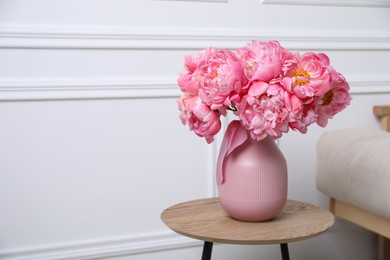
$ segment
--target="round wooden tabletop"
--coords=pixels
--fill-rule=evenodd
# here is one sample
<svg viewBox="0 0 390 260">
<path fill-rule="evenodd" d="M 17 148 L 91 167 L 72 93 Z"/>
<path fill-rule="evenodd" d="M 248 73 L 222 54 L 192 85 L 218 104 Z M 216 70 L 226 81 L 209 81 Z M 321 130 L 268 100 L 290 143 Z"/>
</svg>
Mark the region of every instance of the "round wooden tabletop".
<svg viewBox="0 0 390 260">
<path fill-rule="evenodd" d="M 272 219 L 264 222 L 248 222 L 238 221 L 228 216 L 222 208 L 217 198 L 208 198 L 181 203 L 168 208 L 162 212 L 161 217 L 162 221 L 171 229 L 176 232 L 185 236 L 205 241 L 221 243 L 254 245 L 267 244 L 279 244 L 292 242 L 307 239 L 321 234 L 333 225 L 335 220 L 334 215 L 325 209 L 308 203 L 292 200 L 288 200 L 282 212 Z"/>
</svg>

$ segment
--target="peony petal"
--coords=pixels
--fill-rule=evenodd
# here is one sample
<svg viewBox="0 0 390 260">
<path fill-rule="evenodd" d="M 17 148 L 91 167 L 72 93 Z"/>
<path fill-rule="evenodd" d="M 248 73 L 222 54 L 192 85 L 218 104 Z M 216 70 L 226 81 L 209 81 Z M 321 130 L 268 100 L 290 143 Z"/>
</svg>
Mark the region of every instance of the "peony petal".
<svg viewBox="0 0 390 260">
<path fill-rule="evenodd" d="M 249 90 L 248 94 L 254 97 L 259 96 L 266 92 L 267 88 L 268 88 L 269 84 L 265 82 L 257 82 L 253 84 L 252 85 Z"/>
</svg>

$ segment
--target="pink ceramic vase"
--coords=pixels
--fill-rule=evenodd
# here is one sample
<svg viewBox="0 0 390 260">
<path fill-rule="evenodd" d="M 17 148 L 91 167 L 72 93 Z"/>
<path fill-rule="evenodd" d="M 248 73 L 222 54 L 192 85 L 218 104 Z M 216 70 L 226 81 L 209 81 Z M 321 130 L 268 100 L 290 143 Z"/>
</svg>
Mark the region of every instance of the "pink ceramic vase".
<svg viewBox="0 0 390 260">
<path fill-rule="evenodd" d="M 284 206 L 287 199 L 287 166 L 285 158 L 274 141 L 268 137 L 260 141 L 256 141 L 251 138 L 247 130 L 242 127 L 239 121 L 233 121 L 229 125 L 224 137 L 218 158 L 217 167 L 217 180 L 219 201 L 226 212 L 232 217 L 238 220 L 247 221 L 263 221 L 271 219 L 279 213 Z"/>
</svg>

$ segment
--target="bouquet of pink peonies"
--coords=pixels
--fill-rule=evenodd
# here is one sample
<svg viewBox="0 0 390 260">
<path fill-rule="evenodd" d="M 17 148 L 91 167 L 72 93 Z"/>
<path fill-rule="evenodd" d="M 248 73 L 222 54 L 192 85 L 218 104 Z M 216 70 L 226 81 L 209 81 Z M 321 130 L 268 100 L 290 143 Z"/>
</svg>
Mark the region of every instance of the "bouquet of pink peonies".
<svg viewBox="0 0 390 260">
<path fill-rule="evenodd" d="M 185 57 L 185 71 L 181 73 L 178 82 L 183 94 L 180 98 L 178 104 L 181 122 L 186 125 L 200 137 L 205 137 L 208 143 L 213 142 L 215 136 L 221 129 L 220 116 L 226 116 L 228 110 L 232 111 L 239 119 L 243 127 L 249 131 L 252 138 L 256 140 L 263 140 L 267 135 L 274 139 L 279 138 L 291 128 L 305 134 L 309 125 L 315 123 L 324 128 L 327 124 L 328 120 L 348 106 L 350 102 L 349 85 L 343 76 L 331 67 L 329 58 L 323 53 L 308 52 L 302 55 L 285 50 L 278 42 L 274 41 L 263 42 L 255 40 L 234 52 L 227 49 L 220 50 L 213 48 L 207 48 L 195 55 Z"/>
</svg>

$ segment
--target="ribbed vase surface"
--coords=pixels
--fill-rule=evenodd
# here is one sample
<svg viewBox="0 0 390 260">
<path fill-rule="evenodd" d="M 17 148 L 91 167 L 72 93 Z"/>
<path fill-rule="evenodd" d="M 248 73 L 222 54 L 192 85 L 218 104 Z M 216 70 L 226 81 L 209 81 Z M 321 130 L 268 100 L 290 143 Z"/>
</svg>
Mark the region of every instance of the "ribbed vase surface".
<svg viewBox="0 0 390 260">
<path fill-rule="evenodd" d="M 245 141 L 242 133 L 241 144 L 231 149 L 227 156 L 222 147 L 220 153 L 225 153 L 225 155 L 219 155 L 218 164 L 222 171 L 222 180 L 217 175 L 219 201 L 226 212 L 233 218 L 244 221 L 264 221 L 272 218 L 278 214 L 284 206 L 287 199 L 287 166 L 285 158 L 274 141 L 268 137 L 260 141 L 256 141 L 251 138 L 248 133 Z M 223 137 L 230 139 L 238 136 L 233 134 L 228 137 Z M 232 144 L 234 141 L 230 140 L 226 143 Z"/>
</svg>

